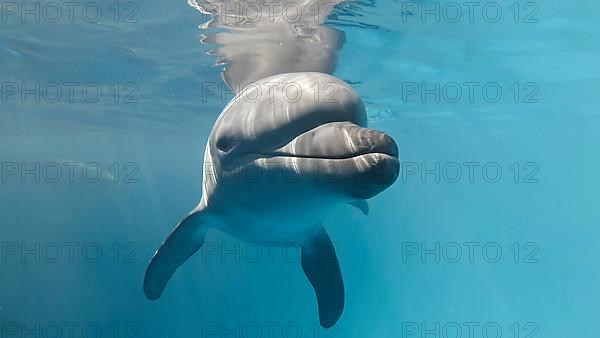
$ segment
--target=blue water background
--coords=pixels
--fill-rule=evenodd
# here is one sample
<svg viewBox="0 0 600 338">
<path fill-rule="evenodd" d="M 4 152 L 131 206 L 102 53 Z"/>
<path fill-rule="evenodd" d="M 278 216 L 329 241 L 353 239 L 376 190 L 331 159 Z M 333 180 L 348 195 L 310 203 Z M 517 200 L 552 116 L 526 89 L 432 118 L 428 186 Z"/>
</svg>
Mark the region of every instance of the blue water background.
<svg viewBox="0 0 600 338">
<path fill-rule="evenodd" d="M 390 189 L 370 201 L 371 213 L 366 217 L 350 206 L 339 208 L 324 224 L 337 246 L 347 294 L 345 312 L 334 331 L 319 330 L 321 336 L 356 337 L 399 337 L 409 324 L 460 323 L 466 338 L 465 322 L 479 322 L 478 338 L 485 323 L 498 323 L 505 337 L 514 337 L 510 327 L 517 322 L 523 338 L 533 325 L 539 330 L 535 337 L 592 337 L 600 334 L 596 321 L 600 278 L 598 201 L 600 162 L 597 155 L 600 120 L 598 112 L 598 5 L 594 2 L 539 1 L 538 23 L 515 23 L 507 9 L 513 2 L 499 2 L 506 13 L 498 23 L 490 23 L 477 16 L 474 22 L 439 22 L 404 13 L 400 2 L 385 0 L 340 5 L 326 23 L 346 33 L 335 76 L 352 83 L 367 105 L 370 126 L 385 131 L 397 139 L 403 163 L 441 164 L 479 162 L 472 184 L 464 171 L 457 183 L 404 173 Z M 138 337 L 199 337 L 209 324 L 249 327 L 250 323 L 299 324 L 304 337 L 313 337 L 317 322 L 316 301 L 298 263 L 285 261 L 276 253 L 274 262 L 262 259 L 255 263 L 196 254 L 177 272 L 160 301 L 150 302 L 144 298 L 141 283 L 146 263 L 171 228 L 200 198 L 202 156 L 207 134 L 226 101 L 201 89 L 208 83 L 221 84 L 220 73 L 208 51 L 215 46 L 201 45 L 199 25 L 208 19 L 181 1 L 146 1 L 139 4 L 138 23 L 99 22 L 39 23 L 2 22 L 0 33 L 0 75 L 2 82 L 95 82 L 106 88 L 113 83 L 136 83 L 138 103 L 114 103 L 105 93 L 100 103 L 76 102 L 40 103 L 10 99 L 0 105 L 0 156 L 2 163 L 97 162 L 105 174 L 96 184 L 82 180 L 39 183 L 9 179 L 0 185 L 0 242 L 30 245 L 71 242 L 100 244 L 104 256 L 91 264 L 75 253 L 75 263 L 63 257 L 56 263 L 8 257 L 0 265 L 0 321 L 31 325 L 58 322 L 99 323 L 108 337 L 113 324 L 136 323 Z M 402 83 L 470 82 L 499 83 L 504 91 L 500 102 L 490 103 L 477 94 L 473 103 L 403 97 Z M 406 255 L 407 245 L 423 243 L 432 249 L 436 244 L 479 242 L 473 264 L 464 256 L 456 263 Z M 515 102 L 508 88 L 514 83 L 537 85 L 536 103 Z M 485 262 L 480 250 L 487 242 L 499 245 L 504 252 L 498 263 Z M 503 171 L 498 183 L 487 183 L 480 171 L 485 163 L 497 163 Z M 235 247 L 237 240 L 212 230 L 207 240 Z M 124 183 L 125 164 L 132 162 L 138 170 L 132 183 Z M 537 170 L 532 183 L 524 183 L 525 165 L 531 162 Z M 510 247 L 516 242 L 522 251 L 516 264 Z M 516 183 L 510 166 L 517 162 L 522 171 Z M 121 169 L 118 179 L 107 168 L 116 162 Z M 529 264 L 522 256 L 537 250 Z M 111 249 L 115 243 L 120 249 L 118 258 Z"/>
</svg>

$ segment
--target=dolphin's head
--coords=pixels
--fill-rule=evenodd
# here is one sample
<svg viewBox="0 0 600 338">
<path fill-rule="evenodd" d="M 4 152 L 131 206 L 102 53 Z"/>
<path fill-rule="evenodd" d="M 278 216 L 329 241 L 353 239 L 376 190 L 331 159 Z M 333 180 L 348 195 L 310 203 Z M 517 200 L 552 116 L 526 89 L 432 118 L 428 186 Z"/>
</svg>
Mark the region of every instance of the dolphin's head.
<svg viewBox="0 0 600 338">
<path fill-rule="evenodd" d="M 389 135 L 379 131 L 366 128 L 366 114 L 364 106 L 356 93 L 345 83 L 331 76 L 320 73 L 290 73 L 267 78 L 247 87 L 226 108 L 216 123 L 209 140 L 208 153 L 211 169 L 217 169 L 214 180 L 209 180 L 209 191 L 219 183 L 224 182 L 241 185 L 258 182 L 268 184 L 269 188 L 254 188 L 253 193 L 261 195 L 262 190 L 267 189 L 269 198 L 304 192 L 312 196 L 337 198 L 344 202 L 373 197 L 391 185 L 398 176 L 399 166 L 397 145 Z"/>
</svg>

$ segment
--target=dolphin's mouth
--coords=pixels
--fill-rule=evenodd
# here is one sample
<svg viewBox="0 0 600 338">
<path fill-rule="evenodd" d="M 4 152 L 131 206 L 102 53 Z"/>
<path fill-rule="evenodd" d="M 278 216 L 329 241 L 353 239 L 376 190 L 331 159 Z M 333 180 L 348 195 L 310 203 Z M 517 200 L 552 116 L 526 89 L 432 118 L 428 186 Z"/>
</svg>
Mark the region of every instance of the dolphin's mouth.
<svg viewBox="0 0 600 338">
<path fill-rule="evenodd" d="M 393 139 L 385 133 L 375 130 L 361 127 L 352 123 L 346 122 L 334 122 L 321 125 L 296 137 L 287 144 L 269 154 L 260 154 L 266 157 L 285 157 L 319 159 L 335 160 L 336 159 L 348 159 L 360 157 L 364 155 L 380 155 L 384 157 L 392 157 L 397 159 L 399 154 L 397 145 Z"/>
<path fill-rule="evenodd" d="M 393 153 L 373 152 L 367 152 L 359 153 L 351 155 L 337 156 L 318 156 L 296 155 L 278 152 L 270 154 L 261 154 L 257 153 L 260 157 L 267 158 L 281 157 L 286 158 L 294 158 L 313 159 L 317 160 L 321 159 L 326 160 L 332 160 L 355 159 L 361 157 L 365 155 L 373 155 L 378 156 L 389 157 L 397 159 L 398 155 Z"/>
<path fill-rule="evenodd" d="M 228 163 L 222 168 L 231 168 L 227 171 L 233 171 L 242 168 L 251 163 L 255 163 L 259 167 L 273 169 L 278 167 L 290 168 L 297 173 L 308 171 L 332 176 L 332 180 L 368 181 L 371 188 L 365 188 L 351 195 L 363 198 L 367 198 L 388 186 L 397 178 L 399 171 L 399 152 L 395 141 L 388 135 L 379 131 L 362 127 L 350 122 L 332 122 L 318 126 L 292 138 L 284 145 L 277 148 L 259 150 L 254 147 L 236 156 L 234 161 Z"/>
</svg>

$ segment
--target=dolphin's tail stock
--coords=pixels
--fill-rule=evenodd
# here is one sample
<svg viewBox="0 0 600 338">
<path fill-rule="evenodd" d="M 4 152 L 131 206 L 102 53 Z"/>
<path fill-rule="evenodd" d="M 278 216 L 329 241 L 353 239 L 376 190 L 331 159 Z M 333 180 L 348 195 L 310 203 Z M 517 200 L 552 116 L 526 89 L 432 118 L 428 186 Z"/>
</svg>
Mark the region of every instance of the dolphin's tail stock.
<svg viewBox="0 0 600 338">
<path fill-rule="evenodd" d="M 167 283 L 177 268 L 202 247 L 208 227 L 207 224 L 207 218 L 203 209 L 195 209 L 178 224 L 156 252 L 152 258 L 146 270 L 143 284 L 144 292 L 147 298 L 151 300 L 159 299 Z"/>
</svg>

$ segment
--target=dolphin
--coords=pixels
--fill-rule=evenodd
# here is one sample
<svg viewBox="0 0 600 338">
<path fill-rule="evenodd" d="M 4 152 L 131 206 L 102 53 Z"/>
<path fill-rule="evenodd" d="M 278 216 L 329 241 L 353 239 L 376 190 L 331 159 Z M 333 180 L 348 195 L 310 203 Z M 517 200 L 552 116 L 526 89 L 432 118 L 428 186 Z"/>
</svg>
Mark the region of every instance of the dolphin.
<svg viewBox="0 0 600 338">
<path fill-rule="evenodd" d="M 344 289 L 341 271 L 332 242 L 322 225 L 323 221 L 334 208 L 347 203 L 354 205 L 366 214 L 369 210 L 366 201 L 392 185 L 397 178 L 399 169 L 398 148 L 393 139 L 385 133 L 368 128 L 365 107 L 356 92 L 346 83 L 330 75 L 314 72 L 280 74 L 265 78 L 245 87 L 227 104 L 214 125 L 205 148 L 201 201 L 174 229 L 153 256 L 146 270 L 143 287 L 146 297 L 152 300 L 160 297 L 169 279 L 180 265 L 202 247 L 208 228 L 221 230 L 243 241 L 254 243 L 295 243 L 301 246 L 301 266 L 313 288 L 317 299 L 320 325 L 327 329 L 335 324 L 344 310 Z"/>
</svg>

